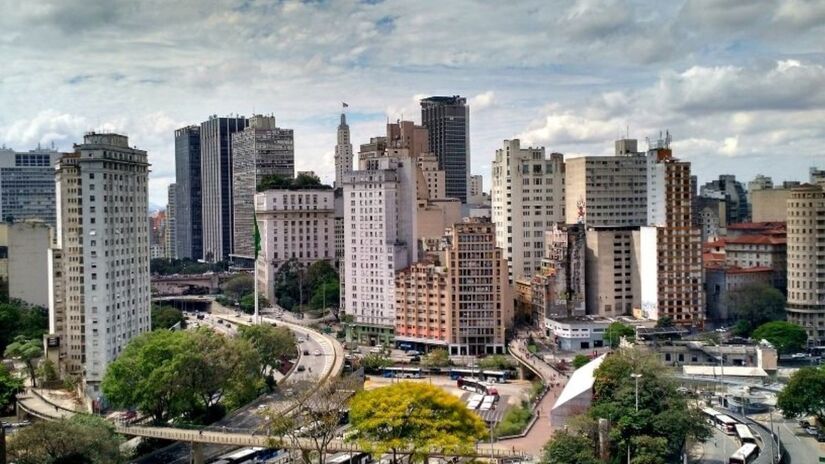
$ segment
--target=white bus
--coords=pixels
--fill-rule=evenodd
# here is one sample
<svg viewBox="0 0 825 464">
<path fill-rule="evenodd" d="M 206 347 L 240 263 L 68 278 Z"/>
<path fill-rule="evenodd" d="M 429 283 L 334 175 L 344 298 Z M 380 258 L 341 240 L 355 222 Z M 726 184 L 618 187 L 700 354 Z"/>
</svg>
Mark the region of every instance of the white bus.
<svg viewBox="0 0 825 464">
<path fill-rule="evenodd" d="M 741 445 L 748 444 L 748 443 L 757 444 L 756 438 L 754 436 L 747 425 L 743 424 L 736 424 L 735 429 Z"/>
<path fill-rule="evenodd" d="M 729 459 L 729 464 L 750 464 L 755 460 L 759 453 L 758 447 L 755 444 L 749 443 L 744 445 L 733 454 Z"/>
</svg>

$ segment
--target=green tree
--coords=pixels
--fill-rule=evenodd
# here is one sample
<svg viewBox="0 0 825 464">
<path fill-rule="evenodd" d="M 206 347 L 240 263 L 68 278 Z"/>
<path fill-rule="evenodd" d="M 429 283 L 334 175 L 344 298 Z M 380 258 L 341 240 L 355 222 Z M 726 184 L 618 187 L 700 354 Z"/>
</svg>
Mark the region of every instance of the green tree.
<svg viewBox="0 0 825 464">
<path fill-rule="evenodd" d="M 483 369 L 490 369 L 503 370 L 512 369 L 516 366 L 509 358 L 503 355 L 491 355 L 493 356 L 488 356 L 483 359 L 479 360 L 478 366 Z"/>
<path fill-rule="evenodd" d="M 274 293 L 277 304 L 287 310 L 292 311 L 297 306 L 303 305 L 309 297 L 309 290 L 305 277 L 304 279 L 305 270 L 297 259 L 291 258 L 282 264 L 276 273 L 274 280 Z"/>
<path fill-rule="evenodd" d="M 367 371 L 372 372 L 376 372 L 386 367 L 392 366 L 392 361 L 384 355 L 376 353 L 370 353 L 365 356 L 361 359 L 361 364 Z"/>
<path fill-rule="evenodd" d="M 778 289 L 762 283 L 747 285 L 736 291 L 730 293 L 727 302 L 732 314 L 740 321 L 744 321 L 751 330 L 767 322 L 785 319 L 785 297 Z M 745 337 L 749 334 L 741 334 Z"/>
<path fill-rule="evenodd" d="M 608 325 L 608 326 L 605 330 L 603 338 L 610 346 L 614 348 L 618 346 L 622 337 L 624 337 L 629 341 L 635 340 L 635 329 L 631 326 L 617 321 Z"/>
<path fill-rule="evenodd" d="M 669 327 L 673 327 L 674 323 L 672 317 L 666 315 L 659 318 L 656 323 L 656 327 L 662 328 Z"/>
<path fill-rule="evenodd" d="M 247 314 L 254 314 L 254 293 L 250 293 L 245 295 L 241 298 L 239 302 L 239 306 L 242 311 Z M 259 308 L 265 308 L 269 306 L 269 303 L 265 296 L 259 294 Z"/>
<path fill-rule="evenodd" d="M 275 369 L 280 365 L 281 361 L 291 359 L 296 357 L 298 353 L 294 333 L 285 327 L 274 327 L 270 325 L 260 324 L 261 325 L 243 326 L 240 329 L 240 336 L 249 341 L 258 353 L 259 364 L 258 368 L 260 376 L 264 376 L 268 369 Z"/>
<path fill-rule="evenodd" d="M 595 453 L 595 446 L 592 438 L 585 435 L 569 432 L 564 429 L 553 434 L 553 438 L 544 446 L 543 455 L 541 462 L 544 464 L 599 464 L 600 462 Z"/>
<path fill-rule="evenodd" d="M 13 403 L 16 394 L 23 388 L 23 384 L 22 380 L 16 377 L 6 368 L 4 364 L 0 363 L 0 416 L 9 405 Z"/>
<path fill-rule="evenodd" d="M 357 440 L 362 447 L 376 454 L 391 453 L 395 464 L 399 452 L 410 452 L 412 460 L 418 461 L 434 450 L 444 450 L 448 452 L 469 451 L 473 449 L 476 442 L 486 434 L 485 425 L 477 415 L 467 409 L 460 399 L 435 386 L 420 383 L 400 382 L 384 388 L 359 392 L 350 403 L 350 422 L 358 434 Z"/>
<path fill-rule="evenodd" d="M 241 274 L 232 278 L 223 284 L 222 287 L 223 292 L 228 296 L 236 300 L 240 300 L 244 296 L 254 292 L 254 278 L 248 274 Z"/>
<path fill-rule="evenodd" d="M 577 354 L 574 358 L 572 362 L 574 369 L 577 369 L 587 364 L 591 361 L 590 357 L 587 356 L 582 354 Z"/>
<path fill-rule="evenodd" d="M 328 280 L 324 281 L 317 286 L 313 290 L 312 296 L 309 302 L 309 306 L 314 309 L 323 309 L 327 307 L 338 307 L 340 298 L 339 296 L 340 284 L 336 277 L 333 277 Z"/>
<path fill-rule="evenodd" d="M 784 321 L 774 321 L 763 324 L 753 331 L 752 338 L 758 341 L 764 339 L 771 343 L 780 353 L 790 353 L 799 351 L 806 345 L 808 337 L 805 329 L 798 325 Z"/>
<path fill-rule="evenodd" d="M 76 415 L 69 419 L 36 422 L 32 426 L 22 429 L 11 438 L 8 449 L 10 460 L 19 464 L 114 464 L 126 462 L 126 458 L 120 451 L 121 438 L 115 433 L 113 426 L 101 418 L 88 415 Z"/>
<path fill-rule="evenodd" d="M 43 359 L 40 363 L 37 369 L 37 378 L 44 384 L 55 382 L 59 379 L 59 375 L 55 364 L 52 360 L 48 359 Z"/>
<path fill-rule="evenodd" d="M 161 306 L 153 305 L 151 311 L 152 330 L 165 329 L 169 329 L 178 323 L 183 323 L 184 319 L 183 313 L 179 310 L 171 306 Z"/>
<path fill-rule="evenodd" d="M 634 437 L 645 436 L 664 439 L 667 444 L 667 448 L 656 455 L 657 444 L 661 441 L 645 441 L 650 454 L 645 458 L 651 460 L 638 462 L 657 462 L 658 458 L 670 462 L 677 458 L 686 440 L 705 441 L 710 435 L 710 428 L 697 409 L 689 407 L 684 396 L 677 393 L 677 385 L 659 359 L 654 355 L 635 348 L 619 350 L 606 358 L 595 372 L 594 399 L 589 415 L 594 419 L 607 418 L 612 422 L 610 437 L 613 456 L 624 453 Z M 636 379 L 630 374 L 639 374 L 639 408 L 637 413 L 635 405 Z"/>
<path fill-rule="evenodd" d="M 532 417 L 532 413 L 529 408 L 522 405 L 508 409 L 501 421 L 497 426 L 495 432 L 495 436 L 499 437 L 519 434 L 523 431 Z"/>
<path fill-rule="evenodd" d="M 305 280 L 310 290 L 313 290 L 321 285 L 325 282 L 332 280 L 338 280 L 338 274 L 334 267 L 327 261 L 323 260 L 321 261 L 317 261 L 311 264 L 306 270 Z"/>
<path fill-rule="evenodd" d="M 12 342 L 17 336 L 22 336 L 28 339 L 40 339 L 46 333 L 48 326 L 48 316 L 47 312 L 44 308 L 28 305 L 18 300 L 14 300 L 4 303 L 0 303 L 0 352 L 4 352 L 8 344 Z"/>
<path fill-rule="evenodd" d="M 451 365 L 451 361 L 449 357 L 449 354 L 446 349 L 441 348 L 437 348 L 429 352 L 429 353 L 422 357 L 421 361 L 421 365 L 427 367 L 446 367 Z"/>
<path fill-rule="evenodd" d="M 25 363 L 32 386 L 36 386 L 36 368 L 35 361 L 43 355 L 42 340 L 38 339 L 28 339 L 23 335 L 18 335 L 11 344 L 6 347 L 5 352 L 5 357 L 17 359 Z"/>
<path fill-rule="evenodd" d="M 785 417 L 790 418 L 805 415 L 814 415 L 821 421 L 825 420 L 825 370 L 821 367 L 806 367 L 800 369 L 792 374 L 787 384 L 777 396 L 777 406 L 782 410 Z"/>
<path fill-rule="evenodd" d="M 244 339 L 232 339 L 221 336 L 204 327 L 194 332 L 158 330 L 134 338 L 117 359 L 109 365 L 102 384 L 104 395 L 117 407 L 133 407 L 151 415 L 156 423 L 163 423 L 172 417 L 198 421 L 213 414 L 218 409 L 218 401 L 235 406 L 252 399 L 263 386 L 263 381 L 258 374 L 258 355 L 251 343 Z"/>
</svg>

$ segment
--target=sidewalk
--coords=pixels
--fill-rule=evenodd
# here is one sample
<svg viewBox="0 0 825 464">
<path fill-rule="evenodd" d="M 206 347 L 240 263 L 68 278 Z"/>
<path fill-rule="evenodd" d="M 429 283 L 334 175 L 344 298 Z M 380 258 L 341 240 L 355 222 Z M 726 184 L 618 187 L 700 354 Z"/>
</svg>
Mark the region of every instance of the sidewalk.
<svg viewBox="0 0 825 464">
<path fill-rule="evenodd" d="M 524 437 L 505 440 L 499 442 L 503 445 L 512 447 L 516 450 L 521 450 L 533 456 L 536 460 L 540 459 L 543 447 L 552 436 L 552 426 L 550 422 L 550 412 L 557 398 L 563 389 L 568 377 L 558 372 L 541 359 L 529 353 L 523 340 L 513 340 L 509 346 L 511 352 L 526 360 L 528 364 L 538 371 L 549 390 L 535 408 L 534 413 L 538 415 L 537 420 Z"/>
</svg>

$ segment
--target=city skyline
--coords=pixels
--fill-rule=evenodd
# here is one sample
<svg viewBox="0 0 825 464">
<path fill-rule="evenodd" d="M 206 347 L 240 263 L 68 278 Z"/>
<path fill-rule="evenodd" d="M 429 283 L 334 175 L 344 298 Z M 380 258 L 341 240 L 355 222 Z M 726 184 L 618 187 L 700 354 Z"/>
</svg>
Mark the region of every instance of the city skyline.
<svg viewBox="0 0 825 464">
<path fill-rule="evenodd" d="M 690 1 L 664 5 L 643 2 L 529 2 L 518 5 L 439 4 L 439 9 L 388 1 L 384 2 L 284 3 L 273 6 L 251 2 L 231 2 L 208 9 L 184 4 L 165 5 L 44 3 L 5 8 L 0 46 L 6 72 L 0 79 L 0 143 L 21 152 L 54 142 L 61 151 L 69 151 L 86 130 L 101 129 L 127 134 L 136 146 L 148 151 L 151 165 L 150 202 L 163 206 L 168 186 L 174 179 L 174 130 L 207 119 L 209 115 L 274 113 L 284 126 L 295 129 L 296 170 L 314 170 L 329 184 L 334 177 L 333 155 L 341 100 L 347 102 L 352 144 L 366 143 L 388 120 L 421 118 L 418 99 L 432 95 L 466 96 L 471 116 L 471 174 L 482 174 L 489 185 L 492 159 L 502 140 L 512 138 L 570 156 L 611 154 L 613 140 L 628 135 L 643 141 L 667 129 L 674 135 L 674 154 L 692 164 L 701 184 L 728 172 L 745 182 L 759 173 L 772 175 L 774 182 L 804 180 L 808 167 L 820 164 L 825 131 L 817 124 L 825 112 L 825 51 L 819 38 L 825 21 L 825 6 L 811 2 L 750 2 L 740 5 Z M 350 18 L 347 28 L 328 28 L 333 18 Z"/>
</svg>

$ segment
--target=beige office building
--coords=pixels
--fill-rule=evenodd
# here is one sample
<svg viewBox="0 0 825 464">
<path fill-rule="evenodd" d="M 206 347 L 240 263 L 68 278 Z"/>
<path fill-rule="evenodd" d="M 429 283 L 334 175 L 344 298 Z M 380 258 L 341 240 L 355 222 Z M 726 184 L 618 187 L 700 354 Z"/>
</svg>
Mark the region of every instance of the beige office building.
<svg viewBox="0 0 825 464">
<path fill-rule="evenodd" d="M 825 341 L 825 191 L 822 185 L 806 184 L 792 190 L 787 203 L 788 216 L 787 225 L 787 300 L 786 307 L 788 320 L 805 327 L 810 337 L 819 342 Z"/>
<path fill-rule="evenodd" d="M 57 165 L 58 216 L 56 246 L 50 251 L 49 300 L 49 356 L 58 359 L 62 374 L 82 376 L 88 397 L 96 397 L 108 364 L 120 354 L 131 339 L 150 330 L 149 232 L 146 218 L 147 204 L 148 165 L 146 152 L 130 147 L 126 135 L 90 133 L 84 136 L 84 144 L 75 145 L 75 152 L 62 156 Z"/>
<path fill-rule="evenodd" d="M 0 278 L 3 289 L 11 299 L 19 299 L 31 305 L 47 308 L 49 304 L 48 297 L 50 292 L 45 284 L 48 280 L 48 251 L 52 244 L 53 230 L 47 223 L 39 220 L 28 220 L 9 224 L 0 224 Z"/>
<path fill-rule="evenodd" d="M 451 355 L 503 354 L 505 350 L 505 328 L 513 322 L 513 299 L 507 276 L 506 262 L 495 244 L 494 224 L 484 219 L 468 218 L 448 229 L 440 243 L 440 249 L 431 253 L 428 260 L 417 263 L 396 273 L 396 340 L 425 350 L 437 346 L 448 348 Z"/>
<path fill-rule="evenodd" d="M 787 219 L 787 202 L 791 195 L 791 189 L 779 188 L 768 188 L 764 189 L 759 189 L 749 192 L 751 201 L 752 215 L 752 222 L 785 222 Z"/>
<path fill-rule="evenodd" d="M 336 249 L 335 230 L 334 192 L 331 188 L 304 190 L 267 190 L 256 194 L 254 199 L 255 213 L 258 223 L 261 242 L 261 247 L 256 264 L 258 271 L 258 289 L 270 301 L 274 301 L 275 276 L 283 263 L 293 258 L 303 265 L 308 266 L 317 261 L 325 261 L 334 262 Z"/>
<path fill-rule="evenodd" d="M 565 165 L 562 153 L 553 153 L 546 159 L 544 147 L 520 147 L 520 139 L 504 140 L 502 148 L 497 150 L 492 166 L 492 220 L 496 227 L 496 245 L 501 248 L 508 263 L 508 273 L 511 281 L 523 277 L 530 277 L 539 271 L 544 253 L 544 232 L 565 219 Z"/>
<path fill-rule="evenodd" d="M 566 159 L 565 180 L 566 224 L 583 223 L 589 228 L 641 226 L 646 223 L 647 210 L 646 161 L 644 153 L 638 153 L 636 139 L 616 140 L 616 154 L 612 156 L 589 156 Z"/>
</svg>

